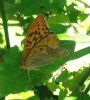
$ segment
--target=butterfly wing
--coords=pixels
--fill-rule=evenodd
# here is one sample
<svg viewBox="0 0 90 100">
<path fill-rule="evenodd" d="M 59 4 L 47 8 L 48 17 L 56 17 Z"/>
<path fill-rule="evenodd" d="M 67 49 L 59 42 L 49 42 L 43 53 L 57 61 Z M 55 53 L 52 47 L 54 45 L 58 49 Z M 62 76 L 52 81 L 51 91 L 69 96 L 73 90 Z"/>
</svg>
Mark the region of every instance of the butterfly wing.
<svg viewBox="0 0 90 100">
<path fill-rule="evenodd" d="M 67 51 L 61 48 L 59 48 L 59 42 L 56 36 L 53 32 L 49 32 L 48 28 L 46 24 L 46 22 L 43 16 L 39 15 L 32 24 L 30 28 L 29 26 L 29 28 L 26 38 L 25 46 L 23 55 L 23 59 L 22 68 L 31 70 L 32 69 L 37 68 L 35 67 L 39 67 L 48 63 L 51 62 L 52 59 L 58 56 L 67 54 Z"/>
<path fill-rule="evenodd" d="M 66 55 L 67 54 L 67 50 L 64 49 L 59 47 L 59 42 L 55 34 L 53 33 L 49 33 L 49 35 L 43 39 L 38 43 L 34 46 L 33 50 L 31 50 L 31 52 L 28 56 L 26 63 L 27 63 L 27 66 L 23 68 L 31 70 L 32 69 L 37 69 L 37 68 L 45 65 L 51 63 L 49 62 L 54 61 L 52 60 L 56 58 L 54 57 L 63 56 L 61 55 Z"/>
<path fill-rule="evenodd" d="M 35 46 L 37 44 L 39 44 L 37 43 L 43 39 L 43 38 L 47 37 L 49 31 L 44 18 L 42 15 L 39 15 L 34 21 L 30 27 L 29 28 L 27 33 L 25 45 L 24 49 L 23 58 L 23 62 L 22 66 L 25 65 L 23 66 L 27 66 L 27 62 L 28 56 L 30 54 L 32 53 L 30 53 Z"/>
</svg>

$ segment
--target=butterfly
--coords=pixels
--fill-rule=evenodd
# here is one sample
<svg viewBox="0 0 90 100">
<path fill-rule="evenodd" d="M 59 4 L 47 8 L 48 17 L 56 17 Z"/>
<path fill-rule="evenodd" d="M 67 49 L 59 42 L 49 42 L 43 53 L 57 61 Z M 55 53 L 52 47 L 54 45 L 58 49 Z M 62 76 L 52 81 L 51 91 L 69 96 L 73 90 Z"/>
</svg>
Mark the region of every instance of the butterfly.
<svg viewBox="0 0 90 100">
<path fill-rule="evenodd" d="M 27 34 L 25 43 L 24 47 L 23 56 L 22 64 L 22 68 L 30 70 L 39 68 L 40 67 L 48 64 L 52 61 L 57 57 L 65 55 L 67 55 L 68 51 L 64 49 L 59 47 L 59 40 L 57 38 L 55 33 L 49 31 L 48 26 L 45 19 L 42 15 L 38 15 L 29 28 Z"/>
</svg>

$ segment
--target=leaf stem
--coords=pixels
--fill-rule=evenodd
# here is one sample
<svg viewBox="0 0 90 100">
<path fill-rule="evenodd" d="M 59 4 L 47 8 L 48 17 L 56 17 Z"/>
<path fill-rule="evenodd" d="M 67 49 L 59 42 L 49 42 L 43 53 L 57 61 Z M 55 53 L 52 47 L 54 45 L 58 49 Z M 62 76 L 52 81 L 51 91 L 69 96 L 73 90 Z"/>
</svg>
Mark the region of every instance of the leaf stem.
<svg viewBox="0 0 90 100">
<path fill-rule="evenodd" d="M 83 85 L 83 84 L 87 79 L 90 75 L 90 65 L 88 69 L 87 67 L 87 69 L 84 73 L 79 83 L 80 86 Z"/>
<path fill-rule="evenodd" d="M 3 23 L 3 26 L 5 34 L 6 44 L 8 50 L 10 47 L 9 38 L 8 33 L 8 29 L 6 17 L 5 15 L 4 4 L 3 0 L 1 0 L 0 3 L 1 15 Z"/>
</svg>

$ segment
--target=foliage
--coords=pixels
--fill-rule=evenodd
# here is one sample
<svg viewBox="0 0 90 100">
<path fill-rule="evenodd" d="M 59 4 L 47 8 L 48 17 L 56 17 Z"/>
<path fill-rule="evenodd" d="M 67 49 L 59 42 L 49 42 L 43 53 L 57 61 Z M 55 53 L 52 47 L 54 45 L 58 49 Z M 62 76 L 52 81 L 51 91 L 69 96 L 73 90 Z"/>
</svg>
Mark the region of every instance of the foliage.
<svg viewBox="0 0 90 100">
<path fill-rule="evenodd" d="M 5 12 L 7 20 L 18 21 L 18 23 L 8 23 L 9 30 L 10 44 L 12 44 L 11 35 L 15 33 L 15 40 L 22 37 L 26 35 L 28 27 L 31 23 L 35 16 L 42 14 L 45 16 L 49 25 L 49 29 L 57 34 L 57 36 L 60 40 L 60 46 L 67 49 L 68 50 L 70 54 L 67 56 L 63 57 L 59 57 L 54 60 L 49 64 L 43 67 L 38 70 L 33 70 L 28 73 L 27 72 L 27 71 L 20 68 L 20 64 L 22 57 L 22 53 L 21 49 L 23 45 L 17 46 L 11 47 L 8 51 L 5 47 L 5 52 L 1 51 L 4 49 L 0 49 L 0 58 L 2 55 L 3 59 L 2 64 L 0 61 L 0 96 L 1 98 L 6 96 L 6 99 L 10 97 L 6 95 L 13 93 L 14 95 L 15 93 L 15 97 L 11 97 L 9 98 L 14 98 L 34 100 L 85 100 L 89 100 L 90 96 L 90 59 L 90 35 L 90 27 L 89 20 L 90 22 L 90 17 L 88 9 L 90 10 L 90 4 L 82 0 L 30 0 L 3 0 L 4 4 Z M 4 35 L 2 29 L 2 22 L 0 20 L 0 46 L 1 48 L 5 41 L 5 39 L 3 39 Z M 18 31 L 18 27 L 21 27 L 23 31 L 23 34 L 18 34 L 22 31 Z M 14 26 L 14 28 L 15 32 L 11 30 Z M 18 40 L 21 42 L 22 39 Z M 18 41 L 14 41 L 14 43 L 16 42 Z M 1 19 L 1 14 L 0 17 Z"/>
</svg>

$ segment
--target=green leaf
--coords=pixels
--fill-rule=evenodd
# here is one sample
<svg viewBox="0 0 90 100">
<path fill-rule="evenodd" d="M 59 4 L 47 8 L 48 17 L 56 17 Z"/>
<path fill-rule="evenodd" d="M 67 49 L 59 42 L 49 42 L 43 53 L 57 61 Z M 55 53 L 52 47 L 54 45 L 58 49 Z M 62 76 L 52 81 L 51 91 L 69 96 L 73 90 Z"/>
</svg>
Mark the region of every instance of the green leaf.
<svg viewBox="0 0 90 100">
<path fill-rule="evenodd" d="M 55 24 L 66 23 L 67 22 L 68 24 L 69 20 L 69 19 L 67 15 L 63 14 L 58 14 L 54 16 L 52 16 L 48 19 L 48 23 L 51 24 Z"/>
<path fill-rule="evenodd" d="M 1 85 L 0 90 L 1 96 L 4 96 L 10 93 L 14 93 L 18 91 L 19 92 L 22 88 L 21 89 L 22 85 L 24 90 L 25 88 L 25 86 L 23 85 L 27 84 L 27 81 L 22 81 L 27 79 L 26 78 L 25 76 L 21 77 L 20 74 L 20 70 L 19 66 L 20 62 L 20 53 L 18 48 L 16 47 L 14 47 L 10 49 L 7 54 L 4 55 L 3 60 L 3 64 L 0 64 L 0 81 L 1 79 L 0 83 L 0 87 Z"/>
</svg>

